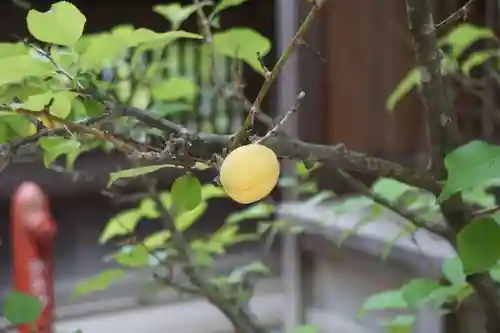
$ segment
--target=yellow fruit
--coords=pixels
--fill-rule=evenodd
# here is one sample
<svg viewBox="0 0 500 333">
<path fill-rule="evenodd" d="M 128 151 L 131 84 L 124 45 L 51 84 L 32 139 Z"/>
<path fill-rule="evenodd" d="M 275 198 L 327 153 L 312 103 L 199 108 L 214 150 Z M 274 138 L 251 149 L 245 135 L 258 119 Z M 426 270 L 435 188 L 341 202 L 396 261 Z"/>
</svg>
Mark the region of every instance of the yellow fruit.
<svg viewBox="0 0 500 333">
<path fill-rule="evenodd" d="M 223 187 L 230 198 L 239 203 L 246 204 L 260 200 L 267 196 L 277 184 L 280 172 L 280 165 L 276 154 L 270 149 L 265 146 L 258 144 L 249 144 L 235 149 L 226 157 L 222 164 L 220 172 L 220 180 Z"/>
</svg>

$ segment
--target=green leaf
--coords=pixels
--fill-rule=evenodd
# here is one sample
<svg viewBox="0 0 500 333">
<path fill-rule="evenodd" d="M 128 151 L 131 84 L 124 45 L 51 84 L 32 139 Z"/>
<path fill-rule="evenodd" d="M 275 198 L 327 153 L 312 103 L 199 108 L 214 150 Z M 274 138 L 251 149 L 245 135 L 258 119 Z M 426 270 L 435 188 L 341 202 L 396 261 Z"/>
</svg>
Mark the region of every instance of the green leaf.
<svg viewBox="0 0 500 333">
<path fill-rule="evenodd" d="M 186 230 L 190 227 L 203 215 L 206 210 L 208 206 L 206 203 L 202 202 L 198 206 L 193 209 L 190 210 L 180 214 L 175 217 L 175 225 L 178 231 L 184 231 Z"/>
<path fill-rule="evenodd" d="M 99 240 L 99 244 L 103 244 L 115 236 L 124 235 L 131 233 L 135 228 L 141 217 L 140 210 L 130 210 L 124 211 L 115 216 L 108 221 L 104 230 L 100 236 Z"/>
<path fill-rule="evenodd" d="M 168 231 L 165 230 L 154 233 L 146 238 L 143 242 L 144 246 L 145 246 L 149 249 L 152 250 L 165 247 L 166 243 L 170 239 L 171 235 L 172 234 Z"/>
<path fill-rule="evenodd" d="M 463 62 L 461 66 L 461 70 L 464 75 L 469 76 L 471 75 L 471 70 L 475 67 L 479 66 L 483 64 L 488 60 L 494 57 L 498 57 L 500 54 L 498 50 L 488 50 L 484 51 L 478 51 L 473 53 Z"/>
<path fill-rule="evenodd" d="M 471 45 L 478 41 L 482 39 L 494 39 L 495 36 L 492 30 L 487 28 L 476 26 L 468 23 L 464 23 L 457 26 L 444 36 L 439 42 L 439 46 L 442 46 L 446 44 L 450 45 L 452 48 L 452 56 L 456 59 L 462 55 Z"/>
<path fill-rule="evenodd" d="M 232 7 L 238 6 L 249 0 L 221 0 L 215 8 L 212 14 L 213 15 L 214 15 L 221 12 L 222 11 Z"/>
<path fill-rule="evenodd" d="M 425 208 L 430 210 L 434 209 L 436 212 L 439 208 L 436 202 L 436 197 L 431 193 L 422 189 L 408 185 L 404 183 L 388 178 L 379 178 L 372 186 L 373 193 L 382 197 L 400 206 L 413 211 L 418 209 L 420 210 Z"/>
<path fill-rule="evenodd" d="M 75 45 L 78 40 L 82 35 L 85 26 L 86 20 L 85 16 L 74 5 L 69 2 L 61 1 L 52 5 L 49 11 L 43 13 L 33 9 L 28 12 L 27 19 L 27 24 L 29 32 L 37 39 L 43 42 L 60 45 L 69 46 Z"/>
<path fill-rule="evenodd" d="M 131 59 L 131 63 L 134 67 L 137 64 L 142 52 L 152 49 L 164 48 L 171 43 L 179 39 L 204 39 L 201 35 L 180 30 L 176 30 L 163 33 L 157 33 L 148 29 L 141 28 L 134 31 L 131 35 L 127 37 L 128 47 L 138 47 L 137 51 Z"/>
<path fill-rule="evenodd" d="M 487 219 L 476 220 L 469 224 L 461 230 L 457 237 L 457 251 L 464 267 L 464 271 L 469 274 L 487 271 L 493 267 L 500 259 L 500 230 L 500 225 L 494 219 L 486 218 Z"/>
<path fill-rule="evenodd" d="M 0 58 L 8 57 L 25 55 L 29 54 L 30 48 L 26 45 L 22 43 L 12 43 L 0 42 Z"/>
<path fill-rule="evenodd" d="M 404 285 L 401 289 L 401 292 L 404 300 L 409 308 L 417 309 L 425 302 L 432 292 L 442 287 L 438 282 L 424 279 L 415 279 Z"/>
<path fill-rule="evenodd" d="M 410 71 L 402 81 L 400 81 L 394 90 L 390 95 L 387 100 L 386 104 L 386 108 L 391 115 L 395 108 L 396 104 L 412 90 L 415 86 L 420 85 L 421 73 L 419 68 L 415 68 Z"/>
<path fill-rule="evenodd" d="M 162 33 L 158 33 L 148 29 L 141 28 L 135 30 L 129 26 L 125 26 L 120 29 L 115 29 L 110 33 L 103 34 L 96 36 L 88 42 L 87 47 L 83 48 L 79 62 L 81 67 L 98 70 L 103 66 L 104 62 L 114 60 L 124 56 L 128 48 L 138 47 L 133 56 L 130 62 L 131 66 L 135 66 L 140 59 L 144 51 L 151 49 L 167 47 L 167 45 L 176 40 L 185 38 L 190 39 L 203 39 L 200 35 L 179 30 Z"/>
<path fill-rule="evenodd" d="M 382 325 L 387 331 L 387 333 L 413 333 L 413 326 L 416 321 L 416 317 L 413 315 L 399 315 L 391 320 L 387 320 L 383 321 Z"/>
<path fill-rule="evenodd" d="M 21 107 L 27 110 L 34 111 L 40 111 L 45 109 L 45 108 L 50 102 L 54 95 L 52 92 L 45 92 L 43 93 L 29 96 L 27 100 L 23 102 L 20 106 Z"/>
<path fill-rule="evenodd" d="M 453 257 L 455 258 L 450 258 L 446 260 L 443 264 L 442 270 L 445 277 L 450 283 L 455 284 L 461 284 L 466 282 L 466 275 L 465 275 L 462 262 L 459 257 Z"/>
<path fill-rule="evenodd" d="M 36 132 L 36 126 L 24 115 L 19 114 L 15 114 L 11 112 L 6 112 L 8 113 L 2 115 L 2 121 L 16 134 L 21 137 L 26 137 L 32 135 Z"/>
<path fill-rule="evenodd" d="M 368 311 L 375 310 L 398 309 L 403 309 L 407 308 L 407 304 L 404 299 L 401 290 L 391 290 L 375 294 L 367 298 L 359 312 L 358 316 L 361 317 Z"/>
<path fill-rule="evenodd" d="M 149 264 L 150 253 L 144 246 L 140 245 L 135 245 L 133 246 L 123 247 L 121 250 L 112 255 L 112 258 L 119 264 L 125 267 L 136 268 L 146 266 Z"/>
<path fill-rule="evenodd" d="M 262 58 L 269 53 L 271 49 L 271 43 L 268 39 L 252 29 L 244 28 L 234 28 L 221 32 L 220 32 L 213 35 L 213 44 L 216 51 L 222 55 L 237 59 L 243 60 L 255 70 L 263 75 L 264 71 L 257 56 L 259 52 Z"/>
<path fill-rule="evenodd" d="M 500 179 L 495 179 L 485 182 L 484 186 L 478 186 L 462 190 L 462 199 L 467 203 L 473 205 L 477 205 L 486 209 L 494 208 L 496 206 L 495 199 L 494 195 L 486 192 L 487 187 L 490 186 L 500 185 Z"/>
<path fill-rule="evenodd" d="M 167 5 L 156 5 L 153 7 L 153 11 L 163 16 L 170 22 L 172 26 L 172 30 L 177 30 L 185 20 L 189 18 L 192 14 L 196 12 L 198 6 L 206 6 L 211 2 L 205 1 L 198 4 L 194 5 L 181 6 L 179 3 L 175 3 Z"/>
<path fill-rule="evenodd" d="M 192 210 L 198 206 L 202 201 L 202 187 L 200 181 L 194 176 L 190 174 L 186 174 L 177 178 L 174 182 L 171 189 L 172 201 L 175 207 L 176 215 L 188 211 Z"/>
<path fill-rule="evenodd" d="M 202 188 L 202 200 L 205 201 L 214 198 L 224 198 L 228 197 L 226 192 L 222 187 L 213 185 L 214 184 L 204 184 Z"/>
<path fill-rule="evenodd" d="M 110 187 L 116 180 L 124 178 L 134 178 L 157 171 L 164 168 L 182 168 L 178 165 L 166 164 L 160 165 L 152 165 L 124 170 L 116 172 L 110 173 L 110 178 L 106 187 Z"/>
<path fill-rule="evenodd" d="M 463 190 L 483 185 L 489 181 L 500 179 L 500 147 L 489 144 L 483 141 L 476 140 L 462 146 L 449 153 L 445 158 L 445 165 L 448 171 L 448 178 L 441 194 L 438 200 L 443 201 L 449 198 L 454 194 Z"/>
<path fill-rule="evenodd" d="M 45 77 L 51 75 L 54 70 L 53 65 L 48 62 L 41 59 L 35 58 L 29 55 L 19 55 L 21 56 L 0 57 L 0 86 L 11 83 L 18 83 L 24 79 L 30 77 Z"/>
<path fill-rule="evenodd" d="M 237 283 L 242 282 L 244 277 L 248 274 L 254 273 L 260 275 L 266 275 L 270 273 L 269 268 L 265 266 L 262 262 L 256 261 L 244 266 L 235 269 L 229 274 L 228 279 L 228 283 Z"/>
<path fill-rule="evenodd" d="M 62 91 L 57 93 L 53 96 L 54 100 L 49 109 L 49 113 L 53 115 L 63 119 L 67 118 L 71 111 L 72 103 L 73 99 L 79 94 L 69 91 Z"/>
<path fill-rule="evenodd" d="M 81 147 L 81 143 L 77 140 L 73 138 L 67 139 L 63 137 L 44 137 L 39 140 L 40 145 L 44 152 L 44 164 L 47 169 L 60 155 L 69 154 L 79 152 Z"/>
<path fill-rule="evenodd" d="M 153 86 L 151 92 L 155 100 L 166 101 L 173 101 L 181 99 L 193 100 L 196 96 L 198 92 L 198 86 L 190 79 L 183 77 L 172 77 Z"/>
<path fill-rule="evenodd" d="M 123 55 L 127 49 L 127 43 L 121 39 L 117 38 L 111 34 L 107 33 L 102 35 L 96 36 L 88 41 L 87 47 L 83 50 L 81 52 L 79 60 L 79 64 L 82 69 L 93 69 L 98 70 L 103 66 L 105 61 L 111 61 Z"/>
<path fill-rule="evenodd" d="M 35 296 L 28 294 L 14 291 L 8 293 L 5 297 L 3 303 L 3 314 L 9 323 L 13 325 L 26 324 L 30 324 L 36 321 L 36 320 L 40 315 L 43 309 L 43 305 L 41 301 Z"/>
<path fill-rule="evenodd" d="M 465 299 L 470 296 L 473 292 L 472 287 L 467 283 L 462 283 L 449 286 L 443 286 L 433 291 L 429 296 L 427 301 L 436 309 L 442 308 L 443 305 L 450 302 L 457 303 L 461 303 Z"/>
<path fill-rule="evenodd" d="M 249 206 L 249 207 L 242 210 L 230 214 L 226 219 L 226 223 L 232 224 L 239 223 L 245 220 L 252 219 L 260 219 L 267 218 L 274 213 L 275 207 L 268 203 L 261 202 Z"/>
<path fill-rule="evenodd" d="M 124 277 L 125 275 L 125 271 L 121 269 L 108 269 L 103 271 L 99 274 L 91 278 L 79 283 L 75 288 L 70 299 L 75 300 L 80 297 L 87 295 L 94 292 L 106 290 L 112 283 Z"/>
</svg>

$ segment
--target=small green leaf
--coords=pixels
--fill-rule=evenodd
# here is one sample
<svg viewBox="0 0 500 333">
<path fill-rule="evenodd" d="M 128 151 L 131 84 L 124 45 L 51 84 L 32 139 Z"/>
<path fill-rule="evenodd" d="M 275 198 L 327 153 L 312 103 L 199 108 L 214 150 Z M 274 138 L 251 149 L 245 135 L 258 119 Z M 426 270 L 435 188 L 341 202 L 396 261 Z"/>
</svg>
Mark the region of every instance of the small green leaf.
<svg viewBox="0 0 500 333">
<path fill-rule="evenodd" d="M 178 3 L 176 3 L 165 5 L 156 5 L 153 7 L 153 11 L 163 16 L 170 22 L 172 26 L 172 30 L 177 30 L 185 20 L 189 18 L 192 14 L 196 12 L 198 6 L 205 6 L 211 3 L 207 1 L 205 2 L 200 2 L 199 4 L 193 5 L 182 6 Z"/>
<path fill-rule="evenodd" d="M 457 251 L 464 267 L 464 271 L 468 274 L 477 273 L 487 271 L 493 267 L 500 259 L 500 230 L 500 225 L 494 219 L 488 218 L 486 219 L 476 220 L 469 224 L 461 230 L 457 237 Z"/>
<path fill-rule="evenodd" d="M 45 77 L 51 75 L 54 70 L 53 66 L 51 63 L 38 58 L 35 58 L 30 55 L 19 55 L 21 56 L 0 57 L 0 86 L 11 83 L 20 83 L 23 79 L 31 77 Z"/>
<path fill-rule="evenodd" d="M 131 60 L 131 64 L 133 65 L 137 64 L 142 52 L 152 49 L 164 48 L 171 43 L 179 39 L 204 39 L 201 35 L 180 30 L 175 30 L 162 33 L 158 33 L 148 29 L 140 28 L 127 36 L 127 47 L 138 47 L 137 53 L 135 53 Z"/>
<path fill-rule="evenodd" d="M 309 171 L 303 161 L 300 161 L 296 163 L 295 167 L 296 173 L 304 179 L 307 179 L 309 176 Z"/>
<path fill-rule="evenodd" d="M 104 230 L 100 236 L 99 240 L 99 244 L 104 244 L 110 239 L 116 236 L 129 234 L 134 230 L 137 224 L 141 218 L 140 210 L 128 210 L 120 213 L 109 220 Z"/>
<path fill-rule="evenodd" d="M 54 100 L 49 109 L 49 113 L 53 115 L 63 119 L 67 118 L 71 111 L 72 103 L 73 99 L 79 94 L 69 91 L 62 91 L 57 93 L 53 96 Z"/>
<path fill-rule="evenodd" d="M 448 178 L 441 194 L 438 200 L 443 201 L 449 198 L 454 194 L 463 190 L 483 185 L 489 181 L 500 180 L 500 147 L 489 144 L 483 141 L 476 140 L 468 143 L 454 150 L 445 157 L 445 165 L 448 171 Z"/>
<path fill-rule="evenodd" d="M 239 223 L 245 220 L 252 219 L 260 219 L 267 218 L 274 213 L 275 207 L 269 203 L 260 202 L 255 204 L 251 205 L 247 208 L 243 209 L 243 210 L 232 213 L 227 217 L 226 222 L 230 224 L 234 224 Z"/>
<path fill-rule="evenodd" d="M 478 41 L 482 39 L 494 39 L 495 37 L 494 32 L 490 29 L 473 25 L 474 24 L 465 23 L 457 26 L 444 36 L 439 42 L 439 46 L 442 46 L 446 44 L 450 45 L 452 48 L 452 56 L 456 59 L 462 55 L 471 45 Z"/>
<path fill-rule="evenodd" d="M 467 203 L 473 205 L 477 205 L 486 209 L 490 209 L 496 207 L 495 199 L 494 195 L 486 192 L 487 187 L 490 186 L 500 185 L 500 179 L 494 179 L 490 181 L 486 181 L 483 186 L 478 186 L 462 190 L 462 199 Z"/>
<path fill-rule="evenodd" d="M 433 291 L 429 296 L 427 300 L 433 307 L 438 309 L 442 307 L 445 303 L 451 303 L 449 302 L 457 303 L 461 302 L 473 293 L 472 287 L 467 283 L 463 283 L 459 284 L 455 284 L 450 286 L 443 286 Z"/>
<path fill-rule="evenodd" d="M 419 69 L 415 68 L 410 71 L 402 81 L 400 81 L 394 90 L 390 95 L 387 100 L 386 104 L 386 108 L 390 114 L 394 111 L 396 104 L 412 90 L 415 86 L 420 85 L 421 73 Z"/>
<path fill-rule="evenodd" d="M 108 269 L 103 271 L 99 274 L 91 278 L 79 283 L 75 288 L 70 299 L 75 300 L 80 297 L 87 295 L 94 292 L 106 290 L 112 283 L 124 277 L 125 275 L 125 271 L 121 269 Z"/>
<path fill-rule="evenodd" d="M 443 264 L 442 270 L 445 277 L 450 283 L 455 284 L 461 284 L 466 282 L 466 275 L 465 275 L 462 262 L 459 257 L 454 257 L 446 260 Z"/>
<path fill-rule="evenodd" d="M 26 116 L 9 112 L 9 114 L 2 117 L 2 119 L 9 128 L 16 134 L 21 137 L 26 137 L 32 135 L 36 132 L 36 128 L 34 124 Z"/>
<path fill-rule="evenodd" d="M 62 137 L 44 137 L 39 140 L 40 145 L 44 152 L 44 164 L 47 168 L 60 156 L 66 154 L 70 154 L 79 152 L 81 147 L 81 143 L 77 140 L 73 138 L 69 139 Z"/>
<path fill-rule="evenodd" d="M 43 309 L 43 305 L 41 301 L 35 296 L 28 294 L 14 291 L 7 294 L 4 300 L 3 305 L 3 314 L 8 321 L 13 325 L 26 324 L 30 324 L 34 322 L 40 315 Z"/>
<path fill-rule="evenodd" d="M 50 102 L 53 97 L 54 96 L 52 92 L 47 92 L 43 93 L 29 96 L 27 100 L 22 103 L 20 107 L 21 107 L 27 110 L 34 111 L 40 111 L 45 109 L 45 108 Z"/>
<path fill-rule="evenodd" d="M 208 206 L 205 202 L 201 202 L 198 206 L 190 210 L 180 214 L 175 217 L 175 225 L 178 231 L 185 231 L 190 227 L 203 215 L 206 210 Z"/>
<path fill-rule="evenodd" d="M 222 11 L 232 7 L 238 6 L 249 0 L 221 0 L 215 8 L 212 14 L 213 15 L 214 15 L 221 12 Z"/>
<path fill-rule="evenodd" d="M 166 164 L 161 165 L 152 165 L 124 170 L 116 172 L 110 173 L 110 178 L 107 186 L 110 187 L 116 180 L 124 178 L 135 178 L 139 176 L 155 172 L 161 169 L 166 168 L 182 168 L 178 165 Z"/>
<path fill-rule="evenodd" d="M 228 283 L 237 283 L 241 282 L 246 275 L 253 273 L 259 275 L 266 275 L 270 273 L 269 268 L 265 266 L 262 262 L 256 261 L 244 266 L 235 269 L 229 274 L 228 279 Z"/>
<path fill-rule="evenodd" d="M 0 42 L 0 58 L 7 57 L 15 56 L 26 55 L 29 53 L 30 49 L 28 46 L 22 43 L 12 43 Z"/>
<path fill-rule="evenodd" d="M 165 81 L 163 81 L 156 85 L 152 86 L 152 94 L 155 100 L 166 101 L 173 101 L 181 99 L 186 99 L 192 101 L 196 96 L 198 92 L 198 87 L 195 82 L 190 79 L 183 77 L 172 77 Z"/>
<path fill-rule="evenodd" d="M 69 46 L 75 45 L 78 40 L 82 35 L 85 26 L 86 20 L 85 16 L 74 5 L 69 2 L 61 1 L 52 5 L 49 11 L 43 13 L 33 9 L 28 12 L 27 19 L 28 30 L 35 38 L 43 42 L 60 45 Z"/>
<path fill-rule="evenodd" d="M 165 231 L 160 231 L 153 234 L 147 237 L 143 242 L 144 246 L 151 250 L 164 247 L 171 236 L 171 232 L 163 230 Z"/>
<path fill-rule="evenodd" d="M 140 245 L 133 245 L 135 246 L 121 248 L 121 250 L 112 255 L 112 258 L 119 264 L 125 267 L 136 268 L 140 267 L 147 266 L 149 262 L 150 253 L 144 246 Z"/>
<path fill-rule="evenodd" d="M 387 331 L 387 333 L 413 333 L 413 326 L 416 321 L 416 317 L 413 315 L 399 315 L 391 320 L 387 320 L 383 321 L 382 325 Z"/>
<path fill-rule="evenodd" d="M 213 185 L 214 184 L 204 184 L 202 188 L 202 200 L 205 201 L 214 198 L 224 198 L 228 197 L 226 192 L 222 187 Z"/>
<path fill-rule="evenodd" d="M 200 181 L 194 176 L 190 174 L 186 174 L 177 178 L 174 182 L 171 189 L 172 201 L 175 207 L 177 214 L 192 210 L 198 206 L 202 201 L 202 187 Z"/>
<path fill-rule="evenodd" d="M 473 68 L 479 66 L 483 64 L 488 60 L 494 57 L 498 57 L 500 55 L 499 54 L 498 50 L 487 50 L 485 51 L 478 51 L 473 53 L 462 63 L 461 68 L 462 73 L 467 76 L 470 76 Z"/>
<path fill-rule="evenodd" d="M 401 289 L 401 292 L 404 300 L 410 308 L 417 309 L 428 299 L 432 292 L 442 287 L 437 281 L 433 281 L 424 279 L 415 279 L 404 285 Z"/>
<path fill-rule="evenodd" d="M 368 311 L 375 310 L 398 309 L 406 309 L 407 305 L 400 290 L 391 290 L 375 294 L 366 299 L 362 307 L 359 312 L 358 316 L 361 317 Z"/>
<path fill-rule="evenodd" d="M 222 32 L 220 32 L 213 35 L 213 44 L 216 51 L 222 55 L 233 58 L 243 60 L 255 70 L 263 75 L 264 70 L 257 56 L 259 52 L 262 58 L 269 53 L 271 49 L 271 43 L 268 39 L 252 29 L 246 28 L 233 28 Z"/>
</svg>

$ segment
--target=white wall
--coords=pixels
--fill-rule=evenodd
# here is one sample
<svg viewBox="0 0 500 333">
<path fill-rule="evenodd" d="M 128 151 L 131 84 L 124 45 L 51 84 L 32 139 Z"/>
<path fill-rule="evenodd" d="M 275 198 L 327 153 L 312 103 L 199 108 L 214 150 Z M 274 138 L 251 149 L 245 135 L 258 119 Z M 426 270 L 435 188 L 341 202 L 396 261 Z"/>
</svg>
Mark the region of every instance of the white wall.
<svg viewBox="0 0 500 333">
<path fill-rule="evenodd" d="M 131 333 L 158 333 L 171 332 L 194 333 L 212 333 L 233 332 L 232 326 L 217 309 L 202 299 L 160 306 L 141 308 L 115 313 L 86 317 L 58 322 L 56 326 L 57 330 L 63 333 L 69 333 L 81 329 L 83 333 L 101 333 L 108 332 Z M 260 322 L 268 327 L 275 327 L 280 325 L 281 311 L 283 304 L 281 293 L 256 296 L 251 303 L 251 308 L 255 313 Z"/>
</svg>

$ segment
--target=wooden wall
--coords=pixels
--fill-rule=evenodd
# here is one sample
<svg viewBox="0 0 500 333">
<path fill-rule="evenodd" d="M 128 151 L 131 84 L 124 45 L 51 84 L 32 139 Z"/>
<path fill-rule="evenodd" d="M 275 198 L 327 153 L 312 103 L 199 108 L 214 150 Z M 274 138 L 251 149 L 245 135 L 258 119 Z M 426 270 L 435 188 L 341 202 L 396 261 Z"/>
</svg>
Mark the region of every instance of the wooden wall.
<svg viewBox="0 0 500 333">
<path fill-rule="evenodd" d="M 322 44 L 321 49 L 327 62 L 324 66 L 323 77 L 316 79 L 322 82 L 323 96 L 324 128 L 323 141 L 327 143 L 343 142 L 351 149 L 365 152 L 379 156 L 414 163 L 417 155 L 425 150 L 424 130 L 420 99 L 415 90 L 397 105 L 395 114 L 391 117 L 386 110 L 386 100 L 398 83 L 414 65 L 411 40 L 407 27 L 405 2 L 400 0 L 336 0 L 327 2 L 322 14 Z M 466 2 L 459 0 L 434 0 L 435 14 L 434 21 L 439 22 L 462 6 Z M 485 19 L 486 0 L 477 0 L 471 7 L 467 19 L 477 24 L 483 23 Z M 463 107 L 471 101 L 459 102 Z M 440 34 L 447 32 L 443 29 Z"/>
</svg>

